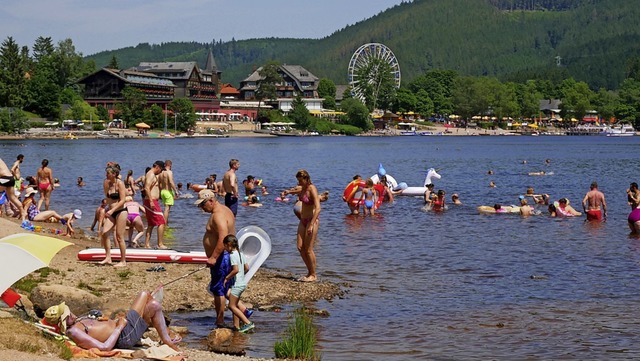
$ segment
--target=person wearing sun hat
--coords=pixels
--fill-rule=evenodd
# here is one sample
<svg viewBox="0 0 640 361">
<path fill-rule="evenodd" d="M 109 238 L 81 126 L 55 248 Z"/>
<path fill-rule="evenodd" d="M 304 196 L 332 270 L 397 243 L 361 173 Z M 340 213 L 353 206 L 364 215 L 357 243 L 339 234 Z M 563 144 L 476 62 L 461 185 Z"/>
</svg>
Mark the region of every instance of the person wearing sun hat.
<svg viewBox="0 0 640 361">
<path fill-rule="evenodd" d="M 150 325 L 156 329 L 163 343 L 175 350 L 179 351 L 177 344 L 182 338 L 178 335 L 171 336 L 167 327 L 161 304 L 154 299 L 148 292 L 140 292 L 134 300 L 126 315 L 120 315 L 115 319 L 109 319 L 104 317 L 94 318 L 90 316 L 77 317 L 63 301 L 61 304 L 49 307 L 45 313 L 43 324 L 50 325 L 57 328 L 60 333 L 68 337 L 80 347 L 86 349 L 97 348 L 102 351 L 108 351 L 115 348 L 124 349 L 130 349 L 138 343 Z"/>
<path fill-rule="evenodd" d="M 63 334 L 67 331 L 67 326 L 66 319 L 72 314 L 68 306 L 66 306 L 65 301 L 61 303 L 50 307 L 46 310 L 45 315 L 42 321 L 43 324 L 54 327 L 56 330 L 56 332 Z"/>
<path fill-rule="evenodd" d="M 79 209 L 75 209 L 74 211 L 66 214 L 62 216 L 61 222 L 66 226 L 65 232 L 61 235 L 72 237 L 75 233 L 75 231 L 73 227 L 73 224 L 76 219 L 81 219 L 82 215 L 82 211 Z"/>
</svg>

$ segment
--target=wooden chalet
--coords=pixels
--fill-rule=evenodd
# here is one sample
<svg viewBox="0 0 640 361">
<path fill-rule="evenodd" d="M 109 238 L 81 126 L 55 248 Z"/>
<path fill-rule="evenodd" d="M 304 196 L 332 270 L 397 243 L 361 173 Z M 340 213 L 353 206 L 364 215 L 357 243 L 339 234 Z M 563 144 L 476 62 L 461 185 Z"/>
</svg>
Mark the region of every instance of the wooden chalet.
<svg viewBox="0 0 640 361">
<path fill-rule="evenodd" d="M 131 69 L 143 72 L 155 74 L 159 77 L 170 80 L 175 84 L 175 97 L 180 98 L 187 97 L 193 102 L 196 111 L 210 111 L 219 109 L 219 100 L 217 96 L 218 90 L 218 84 L 220 73 L 214 68 L 215 64 L 211 54 L 207 63 L 207 69 L 201 71 L 196 62 L 142 62 L 137 66 Z"/>
<path fill-rule="evenodd" d="M 277 99 L 275 101 L 267 101 L 266 104 L 271 105 L 285 112 L 291 110 L 292 101 L 299 94 L 310 111 L 315 110 L 322 110 L 322 103 L 323 99 L 318 97 L 317 90 L 319 82 L 318 78 L 300 65 L 289 65 L 285 64 L 278 67 L 278 72 L 282 77 L 282 82 L 276 85 Z M 260 68 L 240 82 L 240 99 L 247 101 L 257 100 L 256 94 L 259 84 L 262 79 L 259 73 L 262 68 Z"/>
<path fill-rule="evenodd" d="M 109 112 L 111 117 L 115 112 L 115 105 L 122 101 L 122 90 L 127 86 L 135 88 L 143 92 L 149 104 L 158 104 L 165 110 L 167 105 L 174 97 L 174 91 L 175 87 L 174 83 L 170 80 L 159 77 L 155 74 L 136 71 L 134 70 L 120 70 L 107 68 L 103 68 L 79 80 L 78 84 L 84 85 L 83 96 L 84 100 L 92 106 L 103 105 Z"/>
</svg>

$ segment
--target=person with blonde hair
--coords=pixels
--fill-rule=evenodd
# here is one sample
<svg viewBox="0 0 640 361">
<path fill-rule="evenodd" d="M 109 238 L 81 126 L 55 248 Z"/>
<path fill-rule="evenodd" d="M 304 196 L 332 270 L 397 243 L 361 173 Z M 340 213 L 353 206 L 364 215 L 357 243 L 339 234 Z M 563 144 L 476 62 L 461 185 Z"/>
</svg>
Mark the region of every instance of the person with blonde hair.
<svg viewBox="0 0 640 361">
<path fill-rule="evenodd" d="M 115 267 L 122 267 L 126 266 L 126 245 L 124 239 L 124 233 L 126 228 L 127 214 L 127 210 L 124 206 L 127 193 L 124 183 L 119 177 L 120 173 L 120 166 L 116 163 L 110 162 L 105 170 L 106 174 L 106 178 L 103 183 L 103 189 L 105 197 L 107 200 L 107 208 L 103 221 L 102 229 L 100 231 L 101 244 L 105 249 L 105 259 L 99 264 L 112 264 L 111 253 L 111 243 L 108 237 L 111 233 L 115 231 L 115 241 L 120 250 L 121 260 Z"/>
<path fill-rule="evenodd" d="M 296 174 L 296 178 L 300 187 L 294 192 L 288 191 L 292 194 L 297 194 L 302 206 L 300 213 L 300 220 L 297 231 L 297 248 L 307 268 L 307 275 L 296 280 L 303 282 L 313 282 L 317 281 L 316 266 L 316 257 L 314 251 L 319 225 L 319 215 L 321 210 L 320 203 L 320 198 L 316 187 L 312 182 L 309 173 L 305 170 L 299 170 Z"/>
</svg>

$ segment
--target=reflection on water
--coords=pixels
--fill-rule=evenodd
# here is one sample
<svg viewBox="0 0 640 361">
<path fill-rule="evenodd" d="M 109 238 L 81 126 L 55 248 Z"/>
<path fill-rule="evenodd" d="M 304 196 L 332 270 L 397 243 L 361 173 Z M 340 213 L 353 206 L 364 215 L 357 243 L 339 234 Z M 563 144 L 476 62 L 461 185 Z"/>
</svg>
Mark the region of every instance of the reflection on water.
<svg viewBox="0 0 640 361">
<path fill-rule="evenodd" d="M 52 207 L 62 213 L 78 207 L 90 216 L 100 200 L 104 164 L 109 160 L 120 161 L 123 170 L 133 169 L 136 177 L 156 159 L 172 158 L 176 180 L 184 183 L 203 179 L 210 173 L 223 174 L 230 158 L 240 158 L 239 180 L 250 174 L 263 180 L 272 192 L 261 208 L 239 207 L 237 226 L 258 225 L 270 235 L 274 246 L 265 266 L 301 274 L 306 270 L 294 245 L 297 222 L 290 204 L 273 201 L 276 193 L 295 184 L 295 172 L 306 168 L 320 190 L 330 190 L 330 199 L 322 205 L 319 240 L 316 251 L 321 279 L 352 285 L 343 299 L 316 302 L 316 307 L 329 310 L 330 317 L 315 319 L 319 328 L 319 347 L 324 360 L 495 359 L 637 359 L 639 349 L 635 341 L 640 328 L 638 322 L 640 240 L 629 236 L 626 218 L 629 211 L 624 191 L 636 177 L 640 162 L 635 155 L 640 138 L 608 139 L 601 137 L 407 137 L 386 138 L 332 137 L 293 138 L 281 139 L 187 139 L 109 142 L 102 140 L 52 141 L 42 148 L 39 141 L 4 142 L 2 159 L 12 161 L 19 152 L 26 155 L 22 173 L 34 173 L 42 158 L 46 157 L 63 186 L 52 195 Z M 419 185 L 429 167 L 439 168 L 442 179 L 436 182 L 436 188 L 459 194 L 463 203 L 440 213 L 424 212 L 421 198 L 397 197 L 394 205 L 385 204 L 374 217 L 352 216 L 340 198 L 344 187 L 356 172 L 366 177 L 375 173 L 380 162 L 389 174 L 413 187 Z M 528 187 L 551 195 L 552 201 L 566 196 L 577 209 L 592 180 L 596 180 L 607 197 L 609 216 L 604 224 L 585 223 L 582 218 L 569 219 L 478 214 L 478 205 L 515 204 Z M 176 249 L 199 250 L 207 217 L 187 200 L 177 200 L 171 211 L 171 227 L 166 237 Z M 273 357 L 273 344 L 285 329 L 293 304 L 280 313 L 259 311 L 252 317 L 257 331 L 246 338 L 249 356 Z M 193 332 L 186 340 L 195 344 L 207 336 L 214 322 L 212 312 L 173 315 L 177 324 L 187 324 Z M 83 176 L 88 185 L 80 190 L 74 187 L 76 176 Z M 88 216 L 80 220 L 80 227 L 87 228 L 93 220 Z M 527 173 L 543 171 L 554 175 L 531 177 Z M 492 179 L 498 187 L 487 187 Z"/>
</svg>

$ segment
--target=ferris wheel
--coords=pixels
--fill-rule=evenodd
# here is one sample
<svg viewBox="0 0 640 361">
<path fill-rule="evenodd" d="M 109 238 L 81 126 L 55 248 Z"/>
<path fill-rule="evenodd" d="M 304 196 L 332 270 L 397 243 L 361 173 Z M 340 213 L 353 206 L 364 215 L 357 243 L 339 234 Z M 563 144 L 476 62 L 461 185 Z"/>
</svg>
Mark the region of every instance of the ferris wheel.
<svg viewBox="0 0 640 361">
<path fill-rule="evenodd" d="M 400 67 L 397 59 L 392 51 L 386 45 L 379 43 L 368 43 L 359 47 L 353 54 L 349 63 L 348 72 L 348 80 L 353 96 L 358 98 L 364 101 L 364 96 L 362 90 L 363 85 L 373 83 L 378 77 L 376 64 L 385 63 L 389 65 L 396 89 L 400 87 L 401 79 Z M 362 69 L 370 68 L 366 75 L 362 75 Z"/>
</svg>

